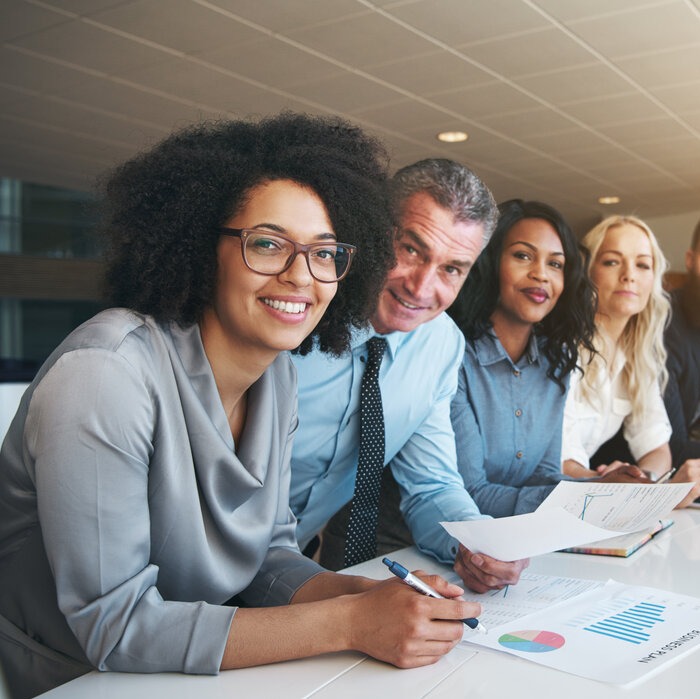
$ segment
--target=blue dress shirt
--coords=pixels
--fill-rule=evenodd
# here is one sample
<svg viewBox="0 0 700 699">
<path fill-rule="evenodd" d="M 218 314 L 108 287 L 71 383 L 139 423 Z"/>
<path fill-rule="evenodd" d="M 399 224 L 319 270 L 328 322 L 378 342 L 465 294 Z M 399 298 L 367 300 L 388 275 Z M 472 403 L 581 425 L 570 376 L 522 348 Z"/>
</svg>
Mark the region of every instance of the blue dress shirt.
<svg viewBox="0 0 700 699">
<path fill-rule="evenodd" d="M 440 521 L 480 518 L 477 507 L 466 491 L 456 466 L 455 440 L 450 420 L 450 404 L 457 387 L 457 371 L 463 355 L 464 340 L 453 322 L 444 314 L 408 333 L 398 332 L 386 335 L 387 348 L 379 376 L 386 432 L 385 463 L 390 464 L 402 495 L 401 510 L 416 543 L 423 550 L 450 564 L 454 559 L 458 544 L 439 526 Z M 298 373 L 299 425 L 292 454 L 291 508 L 298 518 L 297 537 L 302 548 L 321 530 L 327 520 L 352 498 L 359 450 L 360 428 L 359 410 L 361 381 L 367 354 L 366 341 L 376 333 L 370 330 L 355 333 L 350 354 L 335 358 L 315 351 L 306 356 L 293 358 Z"/>
<path fill-rule="evenodd" d="M 458 466 L 466 487 L 483 513 L 498 517 L 534 511 L 563 477 L 560 464 L 563 415 L 566 395 L 555 382 L 546 376 L 549 363 L 539 351 L 535 337 L 531 336 L 526 352 L 515 365 L 496 336 L 486 334 L 474 343 L 468 342 L 459 376 L 459 385 L 451 411 L 457 446 Z"/>
</svg>

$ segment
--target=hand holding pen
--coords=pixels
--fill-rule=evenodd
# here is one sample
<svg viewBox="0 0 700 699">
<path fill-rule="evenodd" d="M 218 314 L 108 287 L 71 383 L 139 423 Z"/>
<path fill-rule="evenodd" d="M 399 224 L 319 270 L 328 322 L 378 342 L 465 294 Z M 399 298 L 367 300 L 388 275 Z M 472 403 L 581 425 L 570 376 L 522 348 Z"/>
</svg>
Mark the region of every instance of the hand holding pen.
<svg viewBox="0 0 700 699">
<path fill-rule="evenodd" d="M 438 599 L 443 599 L 445 598 L 419 578 L 410 573 L 407 569 L 398 563 L 385 557 L 382 562 L 388 567 L 391 572 L 417 591 L 424 595 Z M 487 633 L 486 628 L 475 618 L 466 618 L 461 621 L 470 628 L 478 631 L 481 633 Z"/>
</svg>

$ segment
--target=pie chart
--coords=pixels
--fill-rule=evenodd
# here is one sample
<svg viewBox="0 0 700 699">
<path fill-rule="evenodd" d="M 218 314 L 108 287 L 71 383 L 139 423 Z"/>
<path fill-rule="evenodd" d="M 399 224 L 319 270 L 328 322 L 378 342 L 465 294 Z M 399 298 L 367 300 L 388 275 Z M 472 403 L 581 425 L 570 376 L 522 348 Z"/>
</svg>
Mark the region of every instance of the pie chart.
<svg viewBox="0 0 700 699">
<path fill-rule="evenodd" d="M 562 647 L 565 643 L 565 638 L 559 634 L 544 630 L 523 630 L 505 634 L 498 638 L 499 644 L 511 650 L 532 653 L 538 653 L 554 651 Z"/>
</svg>

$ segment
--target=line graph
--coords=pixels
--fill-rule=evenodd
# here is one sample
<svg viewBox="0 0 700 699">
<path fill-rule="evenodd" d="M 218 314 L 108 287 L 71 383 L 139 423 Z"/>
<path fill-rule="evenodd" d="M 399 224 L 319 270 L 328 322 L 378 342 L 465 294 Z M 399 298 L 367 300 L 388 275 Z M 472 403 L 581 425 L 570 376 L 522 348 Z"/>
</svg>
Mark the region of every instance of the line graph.
<svg viewBox="0 0 700 699">
<path fill-rule="evenodd" d="M 584 500 L 582 508 L 579 517 L 583 521 L 585 521 L 585 517 L 587 510 L 592 503 L 598 498 L 611 497 L 613 493 L 598 493 L 592 492 L 584 494 Z"/>
</svg>

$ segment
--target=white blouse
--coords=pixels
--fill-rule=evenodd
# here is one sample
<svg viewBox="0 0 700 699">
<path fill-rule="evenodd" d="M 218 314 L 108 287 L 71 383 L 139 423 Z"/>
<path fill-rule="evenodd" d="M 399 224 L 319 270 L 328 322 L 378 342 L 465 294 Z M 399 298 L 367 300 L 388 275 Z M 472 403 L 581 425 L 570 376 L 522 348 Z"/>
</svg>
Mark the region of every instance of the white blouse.
<svg viewBox="0 0 700 699">
<path fill-rule="evenodd" d="M 632 404 L 622 377 L 622 371 L 626 361 L 624 353 L 618 348 L 613 359 L 612 373 L 608 374 L 598 387 L 596 392 L 599 400 L 595 406 L 582 395 L 581 373 L 577 371 L 572 373 L 565 409 L 562 442 L 562 462 L 571 459 L 588 468 L 590 457 L 624 425 L 623 433 L 632 454 L 636 460 L 670 440 L 671 428 L 658 384 L 651 384 L 648 389 L 643 413 L 638 416 L 632 416 Z"/>
</svg>

